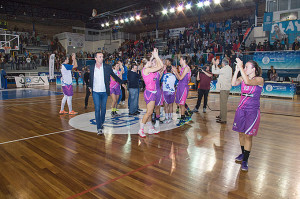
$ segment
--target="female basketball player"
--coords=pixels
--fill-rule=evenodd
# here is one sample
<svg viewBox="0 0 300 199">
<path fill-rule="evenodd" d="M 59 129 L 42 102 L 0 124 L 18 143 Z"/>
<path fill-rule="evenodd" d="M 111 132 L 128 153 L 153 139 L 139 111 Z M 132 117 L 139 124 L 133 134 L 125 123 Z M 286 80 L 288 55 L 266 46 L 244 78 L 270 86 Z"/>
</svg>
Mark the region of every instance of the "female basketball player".
<svg viewBox="0 0 300 199">
<path fill-rule="evenodd" d="M 72 65 L 69 64 L 69 56 L 65 57 L 64 61 L 61 66 L 61 72 L 62 76 L 61 80 L 62 88 L 64 96 L 61 103 L 61 109 L 59 113 L 60 114 L 67 114 L 68 112 L 64 111 L 64 108 L 66 101 L 69 109 L 69 115 L 75 115 L 79 113 L 72 110 L 72 98 L 73 94 L 72 79 L 72 74 L 71 72 L 73 68 L 77 68 L 78 64 L 77 66 L 76 56 L 74 52 L 72 55 Z"/>
<path fill-rule="evenodd" d="M 138 133 L 139 133 L 140 137 L 146 137 L 145 133 L 144 132 L 144 126 L 146 123 L 149 125 L 149 129 L 148 134 L 156 134 L 160 132 L 156 130 L 155 130 L 152 124 L 151 120 L 151 116 L 153 112 L 155 105 L 159 103 L 160 96 L 158 96 L 157 89 L 160 85 L 160 76 L 158 71 L 162 69 L 163 65 L 162 61 L 161 60 L 158 55 L 158 50 L 155 48 L 150 59 L 147 62 L 145 66 L 142 71 L 142 75 L 145 83 L 145 88 L 144 95 L 145 101 L 147 105 L 147 111 L 145 115 L 144 115 L 141 123 L 140 124 L 140 129 Z"/>
<path fill-rule="evenodd" d="M 165 119 L 164 123 L 169 123 L 172 121 L 173 105 L 173 104 L 175 100 L 175 86 L 177 82 L 176 76 L 173 74 L 172 73 L 172 68 L 170 59 L 167 59 L 167 66 L 166 68 L 167 72 L 168 73 L 164 74 L 162 82 L 163 82 L 163 91 L 165 107 Z"/>
<path fill-rule="evenodd" d="M 189 88 L 188 84 L 191 77 L 191 72 L 190 67 L 186 64 L 187 58 L 188 57 L 181 57 L 180 59 L 180 63 L 181 67 L 180 74 L 178 74 L 177 70 L 174 66 L 172 69 L 173 72 L 179 81 L 178 84 L 177 88 L 175 104 L 179 104 L 181 116 L 181 118 L 177 126 L 181 126 L 183 125 L 191 119 L 190 117 L 186 118 L 185 117 L 185 107 L 187 96 L 188 96 Z"/>
<path fill-rule="evenodd" d="M 117 110 L 117 100 L 118 100 L 121 93 L 121 89 L 120 84 L 111 77 L 110 86 L 110 92 L 112 99 L 112 106 L 111 104 L 112 109 L 111 116 L 114 117 L 121 116 L 116 112 Z M 116 75 L 122 80 L 122 76 L 124 72 L 124 70 L 123 66 L 118 63 L 117 63 L 113 66 L 113 70 Z M 121 68 L 121 72 L 120 70 Z"/>
<path fill-rule="evenodd" d="M 263 78 L 260 77 L 261 73 L 261 69 L 256 62 L 251 60 L 246 63 L 245 68 L 243 68 L 243 63 L 238 57 L 236 60 L 237 63 L 236 68 L 234 75 L 232 79 L 232 86 L 236 86 L 241 84 L 241 96 L 240 103 L 236 111 L 233 126 L 233 130 L 239 132 L 239 137 L 242 153 L 235 160 L 238 162 L 242 162 L 241 170 L 248 171 L 248 160 L 250 153 L 252 145 L 252 138 L 257 135 L 258 130 L 260 121 L 260 98 L 264 82 Z M 239 70 L 242 76 L 238 78 L 237 77 Z"/>
</svg>

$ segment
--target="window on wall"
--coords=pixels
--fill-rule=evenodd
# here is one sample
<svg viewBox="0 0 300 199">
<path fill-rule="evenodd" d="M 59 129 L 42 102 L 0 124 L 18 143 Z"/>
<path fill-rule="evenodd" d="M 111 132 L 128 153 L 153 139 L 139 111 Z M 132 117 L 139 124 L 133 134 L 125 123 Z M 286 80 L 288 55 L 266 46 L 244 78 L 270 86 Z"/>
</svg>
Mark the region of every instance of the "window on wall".
<svg viewBox="0 0 300 199">
<path fill-rule="evenodd" d="M 289 4 L 288 0 L 279 0 L 278 9 L 278 11 L 287 10 L 288 10 L 288 2 Z"/>
<path fill-rule="evenodd" d="M 291 9 L 293 9 L 300 8 L 300 0 L 291 0 Z"/>
<path fill-rule="evenodd" d="M 273 12 L 277 11 L 277 1 L 275 0 L 269 0 L 271 1 L 267 1 L 268 5 L 268 10 L 269 12 Z"/>
</svg>

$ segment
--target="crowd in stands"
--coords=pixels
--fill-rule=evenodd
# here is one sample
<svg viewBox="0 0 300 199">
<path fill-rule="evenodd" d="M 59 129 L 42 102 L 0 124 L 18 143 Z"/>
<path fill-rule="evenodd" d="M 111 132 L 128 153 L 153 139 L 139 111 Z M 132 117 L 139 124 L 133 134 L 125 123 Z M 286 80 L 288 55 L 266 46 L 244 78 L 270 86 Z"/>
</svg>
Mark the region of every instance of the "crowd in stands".
<svg viewBox="0 0 300 199">
<path fill-rule="evenodd" d="M 22 32 L 20 35 L 20 47 L 18 53 L 11 53 L 7 54 L 3 52 L 1 53 L 0 54 L 0 65 L 2 69 L 6 69 L 8 68 L 12 70 L 26 70 L 37 69 L 37 67 L 42 66 L 48 66 L 49 64 L 49 59 L 51 54 L 53 53 L 56 55 L 55 64 L 55 68 L 58 70 L 60 66 L 60 62 L 61 60 L 66 54 L 65 50 L 60 43 L 56 37 L 54 40 L 49 41 L 50 45 L 48 47 L 48 51 L 41 52 L 36 54 L 32 53 L 28 50 L 27 50 L 26 46 L 30 44 L 39 45 L 39 39 L 35 39 L 40 37 L 32 37 L 27 36 L 31 34 Z M 16 34 L 17 32 L 17 28 L 15 32 Z"/>
<path fill-rule="evenodd" d="M 230 25 L 226 24 L 228 20 L 221 22 L 209 22 L 201 24 L 195 23 L 188 26 L 176 36 L 170 35 L 170 30 L 163 31 L 163 40 L 165 45 L 162 50 L 162 55 L 172 55 L 172 59 L 178 57 L 182 54 L 187 54 L 188 58 L 188 62 L 194 69 L 198 65 L 203 65 L 206 63 L 211 63 L 213 57 L 223 55 L 229 60 L 231 67 L 237 57 L 242 57 L 244 51 L 259 51 L 288 50 L 289 46 L 286 38 L 281 41 L 276 40 L 273 44 L 266 40 L 257 44 L 253 41 L 248 48 L 243 41 L 245 29 L 250 27 L 251 25 L 248 20 L 246 27 L 242 25 L 245 20 L 241 18 L 234 18 L 230 20 Z M 4 69 L 5 65 L 13 70 L 28 69 L 35 69 L 39 66 L 49 66 L 49 57 L 53 52 L 55 55 L 55 70 L 59 70 L 62 59 L 66 56 L 66 52 L 60 43 L 57 38 L 51 40 L 44 35 L 42 36 L 34 32 L 23 30 L 19 31 L 16 26 L 12 31 L 7 31 L 20 36 L 20 48 L 19 55 L 13 56 L 8 54 L 0 53 L 0 59 L 1 67 Z M 106 62 L 110 64 L 119 59 L 138 62 L 157 45 L 156 40 L 148 34 L 139 40 L 126 40 L 117 51 L 110 54 L 104 51 L 103 52 L 107 58 Z M 39 46 L 42 40 L 47 41 L 48 47 L 48 51 L 42 52 L 38 54 L 33 54 L 25 48 L 29 45 Z M 76 53 L 76 58 L 94 58 L 94 52 L 81 52 Z M 291 47 L 294 51 L 299 49 L 299 42 L 296 40 Z"/>
<path fill-rule="evenodd" d="M 175 37 L 170 37 L 170 33 L 168 29 L 164 32 L 164 36 L 167 40 L 167 44 L 164 49 L 164 54 L 174 54 L 179 52 L 179 50 L 182 54 L 189 53 L 195 53 L 199 51 L 199 50 L 205 53 L 209 51 L 213 51 L 215 53 L 228 52 L 232 50 L 237 51 L 238 49 L 238 44 L 243 41 L 243 36 L 242 31 L 240 26 L 237 27 L 233 26 L 225 30 L 221 30 L 218 24 L 217 28 L 213 28 L 213 29 L 209 27 L 209 23 L 198 25 L 200 24 L 196 23 L 187 27 L 186 27 L 184 31 L 179 33 L 179 36 Z"/>
<path fill-rule="evenodd" d="M 279 40 L 274 41 L 272 45 L 270 42 L 271 41 L 265 40 L 263 43 L 259 42 L 258 41 L 257 45 L 255 41 L 252 41 L 248 49 L 248 51 L 272 51 L 285 50 L 289 50 L 289 44 L 286 37 L 286 39 L 282 39 L 281 43 Z"/>
</svg>

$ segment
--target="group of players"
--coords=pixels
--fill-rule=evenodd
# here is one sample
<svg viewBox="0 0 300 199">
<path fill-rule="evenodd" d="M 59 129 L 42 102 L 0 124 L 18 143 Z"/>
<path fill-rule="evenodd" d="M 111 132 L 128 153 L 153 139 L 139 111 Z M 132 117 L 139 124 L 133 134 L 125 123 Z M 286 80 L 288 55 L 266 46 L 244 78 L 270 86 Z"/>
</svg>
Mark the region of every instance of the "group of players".
<svg viewBox="0 0 300 199">
<path fill-rule="evenodd" d="M 186 57 L 180 57 L 180 72 L 178 72 L 177 68 L 172 65 L 172 60 L 167 58 L 163 64 L 163 62 L 158 55 L 158 50 L 154 49 L 150 56 L 143 59 L 144 66 L 141 70 L 141 75 L 144 81 L 145 85 L 144 98 L 147 106 L 147 110 L 140 124 L 140 129 L 138 133 L 142 138 L 146 137 L 144 130 L 145 123 L 149 127 L 148 134 L 156 134 L 160 131 L 156 129 L 160 123 L 170 123 L 173 119 L 173 106 L 174 102 L 178 105 L 181 116 L 177 126 L 181 126 L 190 121 L 192 113 L 186 104 L 186 100 L 188 95 L 189 89 L 188 83 L 189 83 L 191 75 L 191 71 L 189 67 L 186 63 Z M 112 117 L 120 116 L 117 112 L 117 101 L 121 93 L 120 84 L 115 79 L 111 77 L 110 86 L 110 92 L 112 99 L 112 111 L 111 113 Z M 124 72 L 123 64 L 119 62 L 113 66 L 114 73 L 121 79 Z M 165 120 L 160 122 L 160 109 L 163 105 L 165 108 Z M 152 115 L 155 114 L 155 125 L 152 124 Z M 175 88 L 177 84 L 177 89 Z"/>
<path fill-rule="evenodd" d="M 158 134 L 159 130 L 155 128 L 159 126 L 160 118 L 160 107 L 165 105 L 165 118 L 164 123 L 168 123 L 172 121 L 173 115 L 173 103 L 175 102 L 179 107 L 181 117 L 179 121 L 176 125 L 181 126 L 190 121 L 192 112 L 189 109 L 186 103 L 189 90 L 189 83 L 191 75 L 191 71 L 186 61 L 186 57 L 180 57 L 180 73 L 177 68 L 171 65 L 172 63 L 171 59 L 166 59 L 164 64 L 158 54 L 158 50 L 154 49 L 150 56 L 143 59 L 144 67 L 140 70 L 145 84 L 144 99 L 146 103 L 147 110 L 140 123 L 139 136 L 143 138 L 146 137 L 144 130 L 146 123 L 148 127 L 148 134 Z M 242 162 L 242 170 L 248 171 L 248 160 L 252 145 L 252 137 L 257 134 L 260 120 L 260 97 L 264 81 L 261 77 L 261 70 L 256 62 L 250 61 L 245 64 L 245 69 L 242 60 L 236 58 L 236 69 L 232 79 L 232 86 L 236 86 L 241 84 L 241 99 L 235 115 L 233 126 L 233 130 L 239 132 L 239 137 L 242 153 L 236 159 L 237 162 Z M 112 96 L 112 111 L 111 115 L 114 117 L 118 116 L 117 111 L 117 101 L 121 91 L 120 84 L 115 79 L 111 77 L 110 82 L 110 92 Z M 72 111 L 71 99 L 70 98 L 72 89 L 63 85 L 64 96 L 62 103 L 60 114 L 64 114 L 64 106 L 66 101 L 68 102 L 70 114 L 77 114 Z M 69 78 L 63 78 L 64 85 L 68 80 L 71 86 L 71 79 L 70 74 L 66 75 L 66 70 L 70 70 L 71 67 L 66 59 L 62 66 L 62 75 Z M 113 68 L 115 74 L 121 79 L 124 69 L 119 61 Z M 154 127 L 152 123 L 152 116 L 155 112 L 156 121 Z M 73 54 L 72 59 L 77 68 L 77 63 Z M 177 89 L 174 88 L 177 83 Z M 241 76 L 237 77 L 240 72 Z"/>
</svg>

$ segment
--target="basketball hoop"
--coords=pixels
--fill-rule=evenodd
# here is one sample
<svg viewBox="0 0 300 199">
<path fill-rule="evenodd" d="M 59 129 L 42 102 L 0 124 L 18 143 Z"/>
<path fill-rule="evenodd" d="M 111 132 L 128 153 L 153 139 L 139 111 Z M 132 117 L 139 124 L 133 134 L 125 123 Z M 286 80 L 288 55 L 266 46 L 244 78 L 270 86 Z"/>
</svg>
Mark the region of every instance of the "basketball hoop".
<svg viewBox="0 0 300 199">
<path fill-rule="evenodd" d="M 11 47 L 5 46 L 3 48 L 5 52 L 5 54 L 9 54 L 11 49 Z"/>
</svg>

